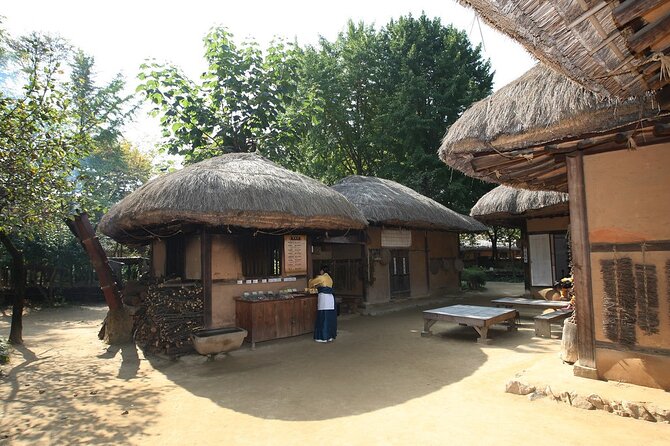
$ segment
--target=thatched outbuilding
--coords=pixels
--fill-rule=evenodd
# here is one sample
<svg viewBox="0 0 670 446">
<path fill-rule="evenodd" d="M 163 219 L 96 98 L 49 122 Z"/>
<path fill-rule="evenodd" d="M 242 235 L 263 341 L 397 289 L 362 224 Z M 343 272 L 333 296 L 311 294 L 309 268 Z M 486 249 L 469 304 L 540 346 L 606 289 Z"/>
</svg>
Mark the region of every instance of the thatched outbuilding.
<svg viewBox="0 0 670 446">
<path fill-rule="evenodd" d="M 364 217 L 370 224 L 422 229 L 471 232 L 486 231 L 486 227 L 476 220 L 458 213 L 410 188 L 393 181 L 381 178 L 352 175 L 337 182 L 332 188 L 343 195 L 360 210 Z"/>
<path fill-rule="evenodd" d="M 476 8 L 491 25 L 511 35 L 549 67 L 538 67 L 464 113 L 445 137 L 439 155 L 447 163 L 477 177 L 519 187 L 569 192 L 570 221 L 579 357 L 574 370 L 577 375 L 670 389 L 670 301 L 658 298 L 670 294 L 670 278 L 660 279 L 670 267 L 670 200 L 664 199 L 670 189 L 670 114 L 668 66 L 670 1 L 622 1 L 462 0 Z M 566 101 L 553 93 L 560 84 L 566 88 Z M 552 68 L 572 80 L 568 81 L 551 72 Z"/>
<path fill-rule="evenodd" d="M 487 224 L 491 224 L 507 226 L 521 226 L 521 221 L 529 218 L 547 218 L 564 216 L 569 214 L 568 199 L 568 194 L 554 191 L 533 191 L 501 185 L 493 189 L 481 197 L 473 207 L 470 213 L 471 217 Z"/>
<path fill-rule="evenodd" d="M 471 210 L 471 216 L 487 224 L 520 228 L 522 235 L 522 243 L 525 287 L 528 294 L 532 294 L 552 285 L 559 280 L 569 275 L 569 248 L 567 242 L 570 221 L 569 217 L 568 194 L 554 191 L 532 191 L 500 185 L 481 197 Z"/>
<path fill-rule="evenodd" d="M 316 180 L 281 167 L 261 156 L 251 153 L 241 153 L 220 156 L 197 163 L 171 173 L 154 178 L 112 207 L 99 224 L 100 231 L 120 242 L 127 243 L 142 243 L 159 236 L 169 235 L 178 227 L 202 225 L 219 228 L 229 226 L 267 230 L 312 229 L 335 230 L 362 229 L 366 224 L 359 211 L 341 195 Z"/>
<path fill-rule="evenodd" d="M 119 242 L 136 245 L 151 245 L 151 274 L 156 279 L 170 278 L 185 285 L 201 282 L 204 296 L 204 326 L 210 328 L 242 326 L 252 335 L 258 327 L 244 325 L 253 323 L 246 315 L 241 319 L 236 299 L 245 296 L 271 301 L 271 297 L 304 291 L 312 274 L 311 249 L 312 238 L 330 233 L 334 236 L 363 229 L 368 224 L 357 208 L 338 192 L 313 179 L 286 169 L 256 154 L 244 153 L 219 156 L 153 179 L 113 206 L 100 222 L 99 230 Z M 312 298 L 313 313 L 301 303 L 299 314 L 292 315 L 293 308 L 281 310 L 291 318 L 276 323 L 282 326 L 261 327 L 272 337 L 290 336 L 312 330 L 316 298 Z M 268 316 L 269 324 L 280 320 Z M 256 336 L 250 340 L 263 340 Z"/>
<path fill-rule="evenodd" d="M 369 225 L 361 239 L 346 238 L 325 240 L 315 247 L 315 260 L 332 262 L 339 295 L 369 306 L 387 302 L 392 298 L 407 297 L 414 298 L 440 293 L 447 289 L 456 289 L 460 286 L 459 273 L 462 266 L 459 250 L 459 232 L 474 232 L 487 230 L 485 226 L 471 218 L 457 213 L 412 189 L 392 181 L 375 177 L 349 176 L 334 184 L 332 188 L 342 194 L 362 212 Z"/>
</svg>

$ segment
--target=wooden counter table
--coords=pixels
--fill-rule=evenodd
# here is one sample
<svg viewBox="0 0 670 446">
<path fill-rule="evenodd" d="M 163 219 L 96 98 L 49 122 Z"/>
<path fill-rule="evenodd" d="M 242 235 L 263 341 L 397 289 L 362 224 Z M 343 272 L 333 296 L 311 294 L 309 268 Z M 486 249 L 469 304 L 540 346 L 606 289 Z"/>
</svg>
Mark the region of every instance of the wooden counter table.
<svg viewBox="0 0 670 446">
<path fill-rule="evenodd" d="M 249 334 L 244 340 L 250 342 L 253 350 L 256 342 L 301 335 L 313 332 L 317 313 L 317 295 L 296 295 L 296 297 L 280 299 L 264 300 L 247 300 L 240 298 L 236 298 L 236 318 L 237 326 L 246 329 Z"/>
</svg>

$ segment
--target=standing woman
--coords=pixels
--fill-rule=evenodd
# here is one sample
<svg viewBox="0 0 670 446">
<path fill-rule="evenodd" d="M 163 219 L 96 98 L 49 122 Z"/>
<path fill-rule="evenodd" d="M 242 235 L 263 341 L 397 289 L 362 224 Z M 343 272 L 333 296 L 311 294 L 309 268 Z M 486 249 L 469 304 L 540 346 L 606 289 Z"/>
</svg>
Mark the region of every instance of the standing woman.
<svg viewBox="0 0 670 446">
<path fill-rule="evenodd" d="M 333 342 L 337 334 L 337 317 L 335 307 L 335 301 L 332 288 L 333 282 L 329 272 L 328 266 L 321 266 L 318 276 L 310 280 L 308 286 L 312 288 L 316 287 L 318 292 L 318 297 L 317 316 L 315 325 L 314 336 L 315 342 Z"/>
</svg>

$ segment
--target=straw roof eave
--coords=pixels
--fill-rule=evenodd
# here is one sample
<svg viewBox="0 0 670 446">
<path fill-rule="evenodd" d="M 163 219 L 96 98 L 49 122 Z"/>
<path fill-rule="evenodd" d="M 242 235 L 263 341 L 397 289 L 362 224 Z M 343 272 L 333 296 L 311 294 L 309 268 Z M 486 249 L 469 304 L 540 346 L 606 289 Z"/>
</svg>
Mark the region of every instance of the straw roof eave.
<svg viewBox="0 0 670 446">
<path fill-rule="evenodd" d="M 470 215 L 480 221 L 490 224 L 510 223 L 515 224 L 524 219 L 538 217 L 552 217 L 569 215 L 568 194 L 551 191 L 533 191 L 514 188 L 506 186 L 498 186 L 481 197 L 471 210 Z"/>
<path fill-rule="evenodd" d="M 344 178 L 331 187 L 341 193 L 358 208 L 370 224 L 381 226 L 392 226 L 410 228 L 462 232 L 482 232 L 487 230 L 486 226 L 468 216 L 464 216 L 421 194 L 410 188 L 389 180 L 374 177 L 354 176 Z"/>
<path fill-rule="evenodd" d="M 629 0 L 625 6 L 618 0 L 591 1 L 575 0 L 458 0 L 461 4 L 471 7 L 491 26 L 506 34 L 521 44 L 539 60 L 596 93 L 623 99 L 644 94 L 647 90 L 658 90 L 670 81 L 659 73 L 663 64 L 668 62 L 659 59 L 664 53 L 667 58 L 667 27 L 657 26 L 670 10 L 669 2 L 648 2 L 644 5 L 635 5 L 635 0 Z M 646 32 L 644 41 L 637 37 Z"/>
<path fill-rule="evenodd" d="M 444 162 L 468 175 L 487 181 L 540 190 L 567 190 L 564 162 L 557 159 L 549 149 L 577 150 L 581 140 L 594 137 L 600 145 L 611 144 L 616 132 L 629 132 L 620 147 L 626 149 L 626 142 L 633 138 L 636 144 L 642 145 L 654 143 L 655 139 L 646 134 L 658 120 L 667 120 L 668 113 L 660 111 L 652 96 L 647 95 L 622 101 L 600 97 L 547 67 L 539 64 L 515 81 L 502 88 L 487 98 L 474 104 L 450 127 L 441 144 L 439 155 Z"/>
<path fill-rule="evenodd" d="M 217 228 L 228 226 L 269 230 L 286 229 L 348 230 L 365 228 L 367 222 L 359 211 L 340 194 L 316 180 L 283 168 L 258 155 L 252 154 L 230 154 L 210 159 L 187 167 L 181 170 L 153 179 L 112 207 L 102 219 L 98 228 L 101 232 L 121 242 L 138 244 L 138 234 L 145 234 L 147 243 L 152 233 L 159 236 L 151 228 L 185 225 L 205 226 Z"/>
</svg>

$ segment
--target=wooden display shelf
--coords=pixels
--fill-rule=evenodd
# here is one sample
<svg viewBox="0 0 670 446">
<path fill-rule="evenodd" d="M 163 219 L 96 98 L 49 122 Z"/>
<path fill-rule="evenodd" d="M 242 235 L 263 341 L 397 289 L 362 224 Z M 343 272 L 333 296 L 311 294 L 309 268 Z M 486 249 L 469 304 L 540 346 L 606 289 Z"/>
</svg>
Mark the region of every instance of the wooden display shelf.
<svg viewBox="0 0 670 446">
<path fill-rule="evenodd" d="M 252 301 L 236 298 L 236 325 L 249 331 L 245 341 L 251 342 L 252 350 L 257 342 L 300 335 L 313 332 L 317 310 L 317 297 L 313 294 L 285 299 L 264 300 Z"/>
</svg>

